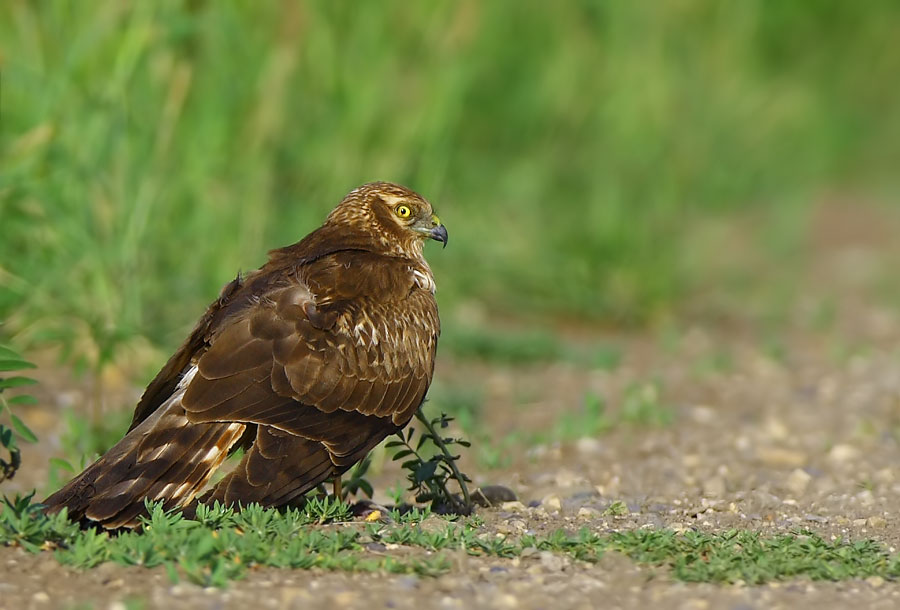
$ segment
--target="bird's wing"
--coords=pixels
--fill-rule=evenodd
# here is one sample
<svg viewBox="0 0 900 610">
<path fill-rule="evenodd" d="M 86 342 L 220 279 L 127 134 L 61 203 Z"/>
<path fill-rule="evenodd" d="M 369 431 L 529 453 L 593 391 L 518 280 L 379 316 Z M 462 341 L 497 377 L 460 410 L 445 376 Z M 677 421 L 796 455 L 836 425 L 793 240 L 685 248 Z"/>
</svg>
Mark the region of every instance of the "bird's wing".
<svg viewBox="0 0 900 610">
<path fill-rule="evenodd" d="M 196 364 L 181 403 L 189 420 L 196 423 L 235 422 L 258 426 L 256 442 L 234 474 L 219 485 L 213 499 L 272 502 L 275 495 L 301 494 L 334 472 L 346 470 L 378 442 L 407 423 L 423 399 L 431 379 L 439 325 L 433 295 L 416 287 L 406 262 L 356 253 L 341 253 L 312 263 L 292 281 L 273 287 L 218 332 Z"/>
<path fill-rule="evenodd" d="M 145 498 L 164 500 L 166 508 L 188 505 L 233 448 L 250 444 L 240 464 L 203 499 L 277 506 L 287 503 L 335 473 L 343 472 L 375 445 L 407 423 L 423 399 L 431 379 L 439 325 L 432 293 L 416 287 L 406 262 L 362 252 L 336 252 L 299 266 L 267 267 L 229 285 L 201 319 L 191 336 L 151 383 L 136 410 L 132 428 L 118 444 L 45 502 L 50 513 L 68 507 L 70 518 L 91 520 L 109 528 L 136 525 Z"/>
<path fill-rule="evenodd" d="M 168 400 L 173 393 L 195 357 L 208 347 L 208 342 L 213 331 L 220 323 L 229 306 L 239 294 L 244 282 L 240 275 L 224 286 L 218 299 L 209 306 L 185 341 L 169 359 L 145 390 L 135 409 L 128 432 L 135 428 Z"/>
</svg>

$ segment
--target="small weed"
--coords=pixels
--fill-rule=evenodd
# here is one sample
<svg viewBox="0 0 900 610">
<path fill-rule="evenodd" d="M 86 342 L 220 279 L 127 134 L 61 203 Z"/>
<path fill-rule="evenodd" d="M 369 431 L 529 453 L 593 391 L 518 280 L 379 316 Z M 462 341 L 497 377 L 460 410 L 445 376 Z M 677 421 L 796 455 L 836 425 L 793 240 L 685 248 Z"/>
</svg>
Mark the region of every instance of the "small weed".
<svg viewBox="0 0 900 610">
<path fill-rule="evenodd" d="M 18 441 L 36 442 L 36 436 L 13 411 L 14 406 L 35 404 L 37 400 L 31 395 L 22 393 L 10 397 L 5 393 L 9 390 L 30 386 L 36 383 L 35 379 L 15 373 L 28 369 L 36 368 L 34 364 L 23 359 L 20 354 L 9 347 L 0 345 L 0 417 L 8 415 L 10 426 L 0 423 L 0 446 L 6 455 L 0 454 L 0 483 L 13 477 L 21 464 L 21 452 L 18 445 Z"/>
<path fill-rule="evenodd" d="M 79 525 L 69 522 L 65 510 L 48 517 L 40 511 L 40 505 L 32 503 L 34 492 L 24 496 L 18 494 L 12 499 L 4 496 L 0 509 L 0 544 L 20 546 L 32 552 L 37 552 L 45 544 L 55 545 L 62 543 L 79 533 Z"/>
<path fill-rule="evenodd" d="M 68 521 L 64 512 L 47 517 L 28 496 L 9 500 L 0 515 L 0 544 L 20 546 L 32 552 L 57 547 L 56 557 L 60 563 L 84 569 L 108 562 L 129 566 L 155 567 L 164 564 L 171 580 L 184 579 L 203 586 L 225 586 L 228 581 L 240 578 L 254 565 L 290 568 L 312 568 L 355 570 L 386 570 L 395 572 L 433 573 L 441 567 L 436 562 L 409 562 L 393 558 L 379 562 L 362 563 L 360 555 L 359 533 L 353 530 L 322 530 L 319 526 L 327 521 L 347 519 L 350 507 L 330 498 L 312 499 L 301 509 L 273 510 L 251 504 L 237 511 L 217 505 L 198 508 L 196 520 L 185 519 L 180 511 L 165 511 L 160 503 L 147 503 L 147 516 L 142 518 L 140 530 L 111 534 L 93 529 L 82 530 Z"/>
<path fill-rule="evenodd" d="M 434 508 L 461 514 L 469 514 L 472 506 L 467 486 L 471 479 L 459 470 L 456 462 L 460 456 L 451 454 L 450 448 L 454 446 L 469 447 L 470 443 L 466 440 L 442 436 L 439 431 L 447 428 L 453 419 L 442 412 L 440 417 L 429 420 L 419 408 L 415 416 L 425 429 L 413 446 L 416 430 L 412 426 L 397 434 L 400 440 L 388 442 L 385 447 L 399 449 L 392 459 L 403 460 L 402 468 L 407 471 L 407 479 L 410 483 L 409 490 L 415 492 L 416 502 L 428 502 Z M 462 498 L 450 492 L 447 486 L 450 481 L 455 481 L 460 490 Z M 425 457 L 428 446 L 436 451 L 429 457 Z"/>
<path fill-rule="evenodd" d="M 783 342 L 780 338 L 773 335 L 769 335 L 763 340 L 762 351 L 771 361 L 781 364 L 785 364 L 787 357 L 787 350 Z"/>
<path fill-rule="evenodd" d="M 617 412 L 608 412 L 606 403 L 602 397 L 590 392 L 585 395 L 582 408 L 576 412 L 567 412 L 560 415 L 553 430 L 554 437 L 563 440 L 573 440 L 586 437 L 597 437 L 606 434 L 622 425 L 663 427 L 671 424 L 675 416 L 674 409 L 660 402 L 658 385 L 654 383 L 643 383 L 629 386 L 623 395 L 621 407 Z"/>
<path fill-rule="evenodd" d="M 430 506 L 419 507 L 413 506 L 409 510 L 401 511 L 395 508 L 391 512 L 391 517 L 393 521 L 401 525 L 408 524 L 414 524 L 422 522 L 429 517 L 432 513 Z"/>
<path fill-rule="evenodd" d="M 579 438 L 600 436 L 610 431 L 615 425 L 615 421 L 606 411 L 606 402 L 596 394 L 588 393 L 584 399 L 582 409 L 575 413 L 563 413 L 558 420 L 554 432 L 556 437 L 566 440 L 573 440 Z"/>
<path fill-rule="evenodd" d="M 515 453 L 515 448 L 523 442 L 521 432 L 514 431 L 495 441 L 487 433 L 481 433 L 476 444 L 478 464 L 483 468 L 492 470 L 509 467 L 513 462 L 513 456 Z"/>
<path fill-rule="evenodd" d="M 670 407 L 660 403 L 658 385 L 651 383 L 630 386 L 625 393 L 621 409 L 621 420 L 634 425 L 663 427 L 671 424 L 674 418 L 674 410 Z"/>
<path fill-rule="evenodd" d="M 630 512 L 628 507 L 625 502 L 621 501 L 615 501 L 610 504 L 602 514 L 605 516 L 621 516 L 628 515 Z"/>
<path fill-rule="evenodd" d="M 358 496 L 360 492 L 365 494 L 367 497 L 372 498 L 374 491 L 372 485 L 365 477 L 372 463 L 372 457 L 370 453 L 354 466 L 350 473 L 348 480 L 343 483 L 342 492 L 342 500 L 346 500 L 351 495 Z"/>
<path fill-rule="evenodd" d="M 734 359 L 731 353 L 724 349 L 719 349 L 700 357 L 694 366 L 694 370 L 701 375 L 716 375 L 730 372 L 734 370 Z"/>
<path fill-rule="evenodd" d="M 622 350 L 617 346 L 608 344 L 598 346 L 594 349 L 592 365 L 596 368 L 611 371 L 617 369 L 623 358 Z"/>
<path fill-rule="evenodd" d="M 337 500 L 329 496 L 312 496 L 307 498 L 303 513 L 297 514 L 305 514 L 313 518 L 315 523 L 319 523 L 347 521 L 351 518 L 351 513 L 350 506 L 341 500 Z"/>
<path fill-rule="evenodd" d="M 394 505 L 399 505 L 403 503 L 403 500 L 406 494 L 406 490 L 401 483 L 397 482 L 394 486 L 388 487 L 385 491 L 388 497 L 393 501 Z"/>
</svg>

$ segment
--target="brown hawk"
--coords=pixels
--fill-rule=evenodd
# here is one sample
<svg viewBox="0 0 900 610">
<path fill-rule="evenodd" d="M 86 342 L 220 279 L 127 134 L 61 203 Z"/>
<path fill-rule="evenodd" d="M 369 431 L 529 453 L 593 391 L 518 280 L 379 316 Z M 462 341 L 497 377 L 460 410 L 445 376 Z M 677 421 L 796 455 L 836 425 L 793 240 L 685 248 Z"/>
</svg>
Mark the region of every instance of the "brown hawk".
<svg viewBox="0 0 900 610">
<path fill-rule="evenodd" d="M 432 378 L 437 341 L 440 331 L 433 275 L 422 253 L 426 238 L 447 243 L 447 232 L 424 197 L 400 185 L 379 182 L 364 185 L 350 192 L 318 229 L 296 244 L 272 251 L 265 266 L 228 284 L 199 321 L 191 334 L 148 386 L 136 408 L 129 431 L 113 448 L 44 502 L 51 513 L 67 507 L 70 518 L 98 523 L 107 528 L 133 527 L 144 510 L 144 499 L 163 500 L 166 508 L 189 507 L 227 456 L 239 447 L 246 451 L 237 467 L 197 501 L 281 506 L 292 502 L 330 477 L 338 477 L 384 439 L 406 426 L 423 400 Z"/>
</svg>

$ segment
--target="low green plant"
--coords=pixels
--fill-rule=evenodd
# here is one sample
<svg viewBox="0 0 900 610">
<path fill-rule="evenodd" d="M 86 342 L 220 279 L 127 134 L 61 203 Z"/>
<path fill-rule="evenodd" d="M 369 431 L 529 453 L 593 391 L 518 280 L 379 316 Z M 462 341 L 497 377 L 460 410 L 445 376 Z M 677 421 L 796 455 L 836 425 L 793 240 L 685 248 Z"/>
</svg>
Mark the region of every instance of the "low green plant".
<svg viewBox="0 0 900 610">
<path fill-rule="evenodd" d="M 609 411 L 605 400 L 599 395 L 589 392 L 585 395 L 582 407 L 577 411 L 564 413 L 559 416 L 553 430 L 553 437 L 564 440 L 573 440 L 585 437 L 597 437 L 602 436 L 623 425 L 663 427 L 670 425 L 676 416 L 674 408 L 662 402 L 660 398 L 659 386 L 655 383 L 635 383 L 625 389 L 620 408 L 616 411 Z"/>
<path fill-rule="evenodd" d="M 372 455 L 369 453 L 351 469 L 348 479 L 343 483 L 342 490 L 342 500 L 346 500 L 350 495 L 357 496 L 361 493 L 365 494 L 367 497 L 372 498 L 374 492 L 373 487 L 366 477 L 372 462 Z"/>
<path fill-rule="evenodd" d="M 572 413 L 568 412 L 561 414 L 554 427 L 554 436 L 566 440 L 571 440 L 583 437 L 594 437 L 601 436 L 609 432 L 615 426 L 616 421 L 607 411 L 606 403 L 603 398 L 594 393 L 590 392 L 585 395 L 582 407 L 579 411 Z"/>
<path fill-rule="evenodd" d="M 674 411 L 672 407 L 663 404 L 660 400 L 658 383 L 644 383 L 630 386 L 626 391 L 622 403 L 620 416 L 623 422 L 635 425 L 663 427 L 671 424 L 674 419 Z"/>
<path fill-rule="evenodd" d="M 623 359 L 622 349 L 618 346 L 611 344 L 602 344 L 595 347 L 593 351 L 593 355 L 591 364 L 597 368 L 605 370 L 616 370 Z"/>
<path fill-rule="evenodd" d="M 5 454 L 0 453 L 0 483 L 13 477 L 21 465 L 21 453 L 18 441 L 36 442 L 36 436 L 13 411 L 13 407 L 36 404 L 37 400 L 29 394 L 21 393 L 11 397 L 6 393 L 10 390 L 35 385 L 35 380 L 19 373 L 24 370 L 36 368 L 34 364 L 26 360 L 17 352 L 8 346 L 0 345 L 0 417 L 8 416 L 10 426 L 0 423 L 0 447 Z"/>
<path fill-rule="evenodd" d="M 33 502 L 34 492 L 25 495 L 17 494 L 11 499 L 5 495 L 0 506 L 0 544 L 20 546 L 32 552 L 63 543 L 78 535 L 80 528 L 69 521 L 65 510 L 50 516 L 44 514 L 41 510 L 42 506 Z"/>
<path fill-rule="evenodd" d="M 524 435 L 521 431 L 515 430 L 499 438 L 493 437 L 486 431 L 482 429 L 477 435 L 476 452 L 477 459 L 480 467 L 491 470 L 506 468 L 512 465 L 517 447 L 523 444 Z"/>
<path fill-rule="evenodd" d="M 160 503 L 147 503 L 147 515 L 141 518 L 139 529 L 116 534 L 90 529 L 83 530 L 68 521 L 65 512 L 47 516 L 41 510 L 41 505 L 32 502 L 32 495 L 7 501 L 7 506 L 0 514 L 0 544 L 20 546 L 32 552 L 55 549 L 55 557 L 63 564 L 85 569 L 107 562 L 128 566 L 154 567 L 164 565 L 172 581 L 183 579 L 205 586 L 225 586 L 227 582 L 243 576 L 254 565 L 288 568 L 313 568 L 352 570 L 379 570 L 433 574 L 441 570 L 440 564 L 433 561 L 403 560 L 394 558 L 372 561 L 360 555 L 359 531 L 351 529 L 321 529 L 325 524 L 349 519 L 349 505 L 330 498 L 313 498 L 302 508 L 275 510 L 252 504 L 237 510 L 219 505 L 197 507 L 196 519 L 186 519 L 180 511 L 165 511 Z"/>
<path fill-rule="evenodd" d="M 628 507 L 625 502 L 618 500 L 613 502 L 606 508 L 602 514 L 605 516 L 621 516 L 628 515 L 630 511 Z"/>
<path fill-rule="evenodd" d="M 878 576 L 891 579 L 900 577 L 900 558 L 873 540 L 845 541 L 828 541 L 814 533 L 803 530 L 789 534 L 766 536 L 758 532 L 733 529 L 722 533 L 686 532 L 680 535 L 668 530 L 651 531 L 643 530 L 615 533 L 606 540 L 609 549 L 621 552 L 641 563 L 669 566 L 676 578 L 683 581 L 761 584 L 777 580 L 801 577 L 833 581 Z"/>
<path fill-rule="evenodd" d="M 392 509 L 390 514 L 392 522 L 403 525 L 414 524 L 420 523 L 425 520 L 433 514 L 430 506 L 413 506 L 406 510 L 402 510 L 396 507 Z"/>
<path fill-rule="evenodd" d="M 467 475 L 459 470 L 457 463 L 460 457 L 450 452 L 453 446 L 469 447 L 470 443 L 463 439 L 443 436 L 440 432 L 448 427 L 453 418 L 443 413 L 438 417 L 432 419 L 426 418 L 420 406 L 415 415 L 416 419 L 421 423 L 425 430 L 415 439 L 416 429 L 411 426 L 397 434 L 399 440 L 387 442 L 386 447 L 390 449 L 397 449 L 393 460 L 403 460 L 401 466 L 407 473 L 406 477 L 409 483 L 409 491 L 415 492 L 415 502 L 428 503 L 436 510 L 453 512 L 459 514 L 469 514 L 473 508 L 467 485 L 471 480 Z M 448 485 L 452 480 L 459 488 L 461 496 L 450 491 Z"/>
<path fill-rule="evenodd" d="M 728 373 L 734 370 L 735 363 L 733 354 L 725 348 L 719 348 L 700 357 L 693 366 L 694 371 L 700 375 L 720 375 Z"/>
<path fill-rule="evenodd" d="M 316 523 L 337 522 L 350 520 L 352 514 L 349 505 L 341 499 L 336 499 L 329 496 L 311 496 L 305 501 L 303 514 L 315 520 Z"/>
</svg>

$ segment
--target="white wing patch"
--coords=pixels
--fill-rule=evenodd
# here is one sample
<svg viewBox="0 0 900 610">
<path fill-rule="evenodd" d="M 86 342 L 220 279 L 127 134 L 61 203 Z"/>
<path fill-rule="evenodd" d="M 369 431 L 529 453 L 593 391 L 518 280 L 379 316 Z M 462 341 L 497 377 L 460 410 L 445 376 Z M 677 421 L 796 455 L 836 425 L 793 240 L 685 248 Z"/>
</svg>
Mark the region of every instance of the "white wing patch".
<svg viewBox="0 0 900 610">
<path fill-rule="evenodd" d="M 180 401 L 187 387 L 198 372 L 198 365 L 194 364 L 184 375 L 177 385 L 176 391 L 169 400 L 170 401 L 176 398 Z"/>
<path fill-rule="evenodd" d="M 436 290 L 436 284 L 430 274 L 424 273 L 416 268 L 410 267 L 415 282 L 421 289 L 429 291 L 433 295 Z"/>
</svg>

